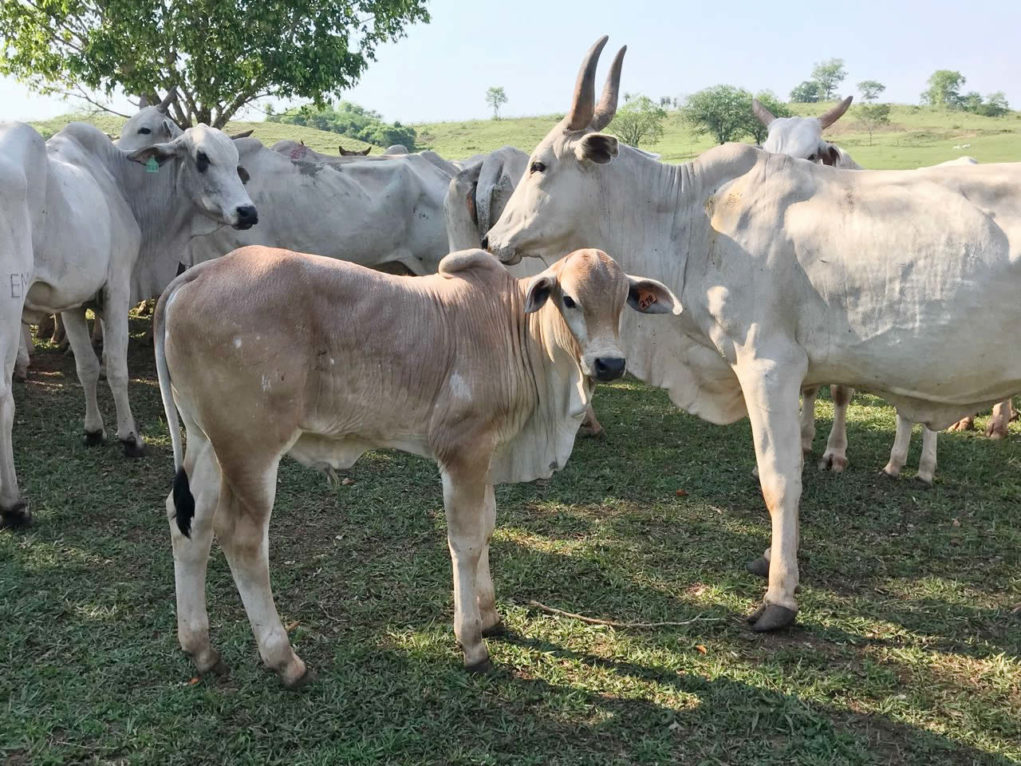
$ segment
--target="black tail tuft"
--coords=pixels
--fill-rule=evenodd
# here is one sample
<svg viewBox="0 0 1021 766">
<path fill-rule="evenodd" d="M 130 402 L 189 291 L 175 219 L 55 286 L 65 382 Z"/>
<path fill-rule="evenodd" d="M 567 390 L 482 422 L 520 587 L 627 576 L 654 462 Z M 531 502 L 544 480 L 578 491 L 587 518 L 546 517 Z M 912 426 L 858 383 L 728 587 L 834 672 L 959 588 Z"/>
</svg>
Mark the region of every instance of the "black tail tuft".
<svg viewBox="0 0 1021 766">
<path fill-rule="evenodd" d="M 184 536 L 190 538 L 191 522 L 195 512 L 195 501 L 190 489 L 189 480 L 183 465 L 175 476 L 173 487 L 173 499 L 176 512 L 176 522 L 179 529 Z"/>
</svg>

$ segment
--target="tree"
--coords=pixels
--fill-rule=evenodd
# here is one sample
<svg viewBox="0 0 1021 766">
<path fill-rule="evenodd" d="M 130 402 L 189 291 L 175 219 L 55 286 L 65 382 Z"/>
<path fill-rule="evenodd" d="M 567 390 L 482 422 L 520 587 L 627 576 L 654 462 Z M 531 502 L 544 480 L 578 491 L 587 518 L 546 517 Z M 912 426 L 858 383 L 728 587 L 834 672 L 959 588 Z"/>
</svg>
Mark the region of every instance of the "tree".
<svg viewBox="0 0 1021 766">
<path fill-rule="evenodd" d="M 747 116 L 745 123 L 745 132 L 753 138 L 756 144 L 760 145 L 764 143 L 768 134 L 768 129 L 755 115 L 752 109 L 751 99 L 749 96 Z M 770 91 L 762 91 L 754 97 L 776 117 L 789 117 L 792 113 L 786 105 L 780 101 L 778 97 Z"/>
<path fill-rule="evenodd" d="M 847 77 L 843 59 L 834 58 L 825 61 L 816 63 L 812 71 L 812 79 L 819 84 L 821 100 L 830 100 L 835 98 L 837 86 Z"/>
<path fill-rule="evenodd" d="M 868 133 L 869 139 L 869 145 L 872 145 L 873 132 L 880 127 L 890 123 L 890 104 L 866 103 L 857 107 L 857 115 L 862 125 Z"/>
<path fill-rule="evenodd" d="M 0 2 L 0 36 L 7 53 L 0 61 L 0 74 L 12 74 L 39 91 L 77 94 L 91 101 L 89 91 L 100 91 L 110 96 L 117 87 L 154 103 L 175 87 L 178 95 L 172 107 L 174 118 L 184 126 L 201 121 L 220 128 L 241 108 L 263 96 L 311 98 L 318 106 L 355 84 L 374 57 L 377 45 L 403 37 L 405 25 L 429 19 L 423 0 L 180 0 L 17 0 Z"/>
<path fill-rule="evenodd" d="M 960 89 L 967 80 L 960 72 L 950 70 L 938 70 L 929 77 L 928 88 L 921 95 L 922 104 L 953 109 L 962 108 L 962 98 L 960 94 Z"/>
<path fill-rule="evenodd" d="M 663 122 L 667 115 L 666 110 L 644 95 L 629 94 L 631 98 L 618 109 L 614 118 L 608 129 L 625 143 L 637 147 L 643 140 L 653 144 L 663 136 Z"/>
<path fill-rule="evenodd" d="M 417 134 L 415 130 L 398 122 L 388 124 L 383 121 L 381 115 L 354 103 L 341 101 L 335 108 L 316 109 L 308 105 L 291 109 L 281 113 L 272 113 L 267 110 L 267 121 L 306 126 L 337 133 L 379 146 L 385 147 L 395 144 L 401 144 L 414 151 L 417 138 Z"/>
<path fill-rule="evenodd" d="M 858 83 L 857 86 L 862 98 L 863 102 L 868 103 L 875 102 L 881 93 L 885 91 L 885 85 L 874 80 L 866 80 Z"/>
<path fill-rule="evenodd" d="M 717 85 L 703 90 L 689 96 L 682 110 L 684 118 L 692 127 L 696 135 L 711 134 L 719 144 L 734 140 L 748 132 L 748 118 L 751 113 L 751 94 L 746 90 L 729 85 Z"/>
<path fill-rule="evenodd" d="M 822 100 L 822 95 L 819 83 L 813 80 L 806 80 L 794 88 L 790 93 L 790 101 L 800 103 L 813 103 Z"/>
<path fill-rule="evenodd" d="M 499 107 L 508 100 L 503 87 L 493 86 L 488 89 L 486 95 L 486 101 L 493 110 L 493 120 L 499 120 Z"/>
<path fill-rule="evenodd" d="M 1009 112 L 1009 106 L 1004 92 L 995 92 L 988 96 L 986 102 L 981 105 L 977 111 L 984 116 L 995 117 L 1003 116 Z"/>
</svg>

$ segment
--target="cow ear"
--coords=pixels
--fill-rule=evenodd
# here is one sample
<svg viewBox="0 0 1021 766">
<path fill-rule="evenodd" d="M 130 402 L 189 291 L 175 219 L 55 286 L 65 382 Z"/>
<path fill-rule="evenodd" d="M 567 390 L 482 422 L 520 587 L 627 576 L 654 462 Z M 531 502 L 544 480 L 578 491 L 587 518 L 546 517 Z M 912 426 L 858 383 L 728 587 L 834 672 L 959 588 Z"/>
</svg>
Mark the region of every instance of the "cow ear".
<svg viewBox="0 0 1021 766">
<path fill-rule="evenodd" d="M 246 169 L 241 166 L 237 166 L 238 174 L 243 184 L 247 184 L 250 179 L 250 175 Z"/>
<path fill-rule="evenodd" d="M 578 160 L 586 160 L 600 164 L 609 163 L 618 153 L 618 139 L 614 136 L 598 133 L 590 133 L 581 138 L 575 146 L 575 152 Z"/>
<path fill-rule="evenodd" d="M 164 134 L 170 138 L 175 138 L 175 129 L 177 128 L 176 124 L 169 119 L 164 119 L 162 122 L 162 127 Z M 176 132 L 180 132 L 179 130 Z"/>
<path fill-rule="evenodd" d="M 183 144 L 175 142 L 157 144 L 131 152 L 126 157 L 135 163 L 146 164 L 153 159 L 160 166 L 172 159 L 183 154 L 184 150 Z"/>
<path fill-rule="evenodd" d="M 628 275 L 629 284 L 627 302 L 630 307 L 642 313 L 652 314 L 657 313 L 678 315 L 683 311 L 679 300 L 668 287 L 658 281 L 651 279 L 636 277 Z"/>
<path fill-rule="evenodd" d="M 821 153 L 821 157 L 824 165 L 831 166 L 836 166 L 839 160 L 839 151 L 833 144 L 828 144 Z"/>
<path fill-rule="evenodd" d="M 556 281 L 555 277 L 547 270 L 532 278 L 529 283 L 526 289 L 525 306 L 525 314 L 533 313 L 541 308 L 549 298 Z"/>
</svg>

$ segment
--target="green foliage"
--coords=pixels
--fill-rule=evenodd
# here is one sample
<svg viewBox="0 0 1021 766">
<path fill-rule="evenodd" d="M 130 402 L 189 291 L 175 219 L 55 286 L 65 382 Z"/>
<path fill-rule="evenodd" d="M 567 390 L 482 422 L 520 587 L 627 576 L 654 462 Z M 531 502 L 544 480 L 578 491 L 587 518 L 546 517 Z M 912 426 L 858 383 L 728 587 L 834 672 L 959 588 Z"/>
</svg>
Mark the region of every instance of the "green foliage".
<svg viewBox="0 0 1021 766">
<path fill-rule="evenodd" d="M 998 117 L 1006 115 L 1009 111 L 1009 105 L 1005 95 L 1002 91 L 998 91 L 989 95 L 985 102 L 981 102 L 973 111 L 978 114 L 989 117 Z"/>
<path fill-rule="evenodd" d="M 374 57 L 377 45 L 403 37 L 405 25 L 430 18 L 421 0 L 179 0 L 22 0 L 0 3 L 0 38 L 7 55 L 0 59 L 0 74 L 11 74 L 42 91 L 100 91 L 109 95 L 117 88 L 158 102 L 160 94 L 176 88 L 179 96 L 173 114 L 182 125 L 201 121 L 221 128 L 240 108 L 263 96 L 308 98 L 319 104 L 355 84 Z"/>
<path fill-rule="evenodd" d="M 402 144 L 412 151 L 416 149 L 417 134 L 414 128 L 402 125 L 399 121 L 389 125 L 383 121 L 380 114 L 350 102 L 342 101 L 334 108 L 322 108 L 318 109 L 308 105 L 291 109 L 280 113 L 267 113 L 267 121 L 311 127 L 325 131 L 329 131 L 354 138 L 367 143 L 385 147 L 395 144 Z"/>
<path fill-rule="evenodd" d="M 790 101 L 798 103 L 814 103 L 823 100 L 823 95 L 819 83 L 813 80 L 806 80 L 795 87 L 790 93 Z"/>
<path fill-rule="evenodd" d="M 873 132 L 879 127 L 890 124 L 890 112 L 891 108 L 889 104 L 871 103 L 866 103 L 857 107 L 856 113 L 861 123 L 868 135 L 870 146 L 872 143 Z"/>
<path fill-rule="evenodd" d="M 836 87 L 847 77 L 843 59 L 833 58 L 825 61 L 816 63 L 812 71 L 812 80 L 818 83 L 821 100 L 832 100 L 836 95 Z"/>
<path fill-rule="evenodd" d="M 880 82 L 873 80 L 866 80 L 858 83 L 857 86 L 861 94 L 862 100 L 867 103 L 876 101 L 881 93 L 885 91 L 886 87 Z"/>
<path fill-rule="evenodd" d="M 646 96 L 628 94 L 632 96 L 618 110 L 608 129 L 625 143 L 637 147 L 643 141 L 654 143 L 662 137 L 664 131 L 663 123 L 667 116 L 667 111 Z"/>
<path fill-rule="evenodd" d="M 711 135 L 719 143 L 733 141 L 748 135 L 759 144 L 765 140 L 767 129 L 755 116 L 752 109 L 752 94 L 744 89 L 729 85 L 718 85 L 703 90 L 689 96 L 682 111 L 685 120 L 692 128 L 696 135 Z M 776 117 L 790 116 L 790 111 L 772 92 L 764 91 L 756 96 Z"/>
<path fill-rule="evenodd" d="M 929 77 L 928 87 L 921 95 L 922 104 L 953 109 L 958 109 L 962 107 L 962 97 L 959 90 L 967 80 L 960 72 L 950 70 L 938 70 Z"/>
<path fill-rule="evenodd" d="M 499 107 L 508 100 L 503 87 L 499 86 L 492 86 L 487 90 L 486 97 L 486 102 L 493 110 L 493 120 L 499 120 Z"/>
</svg>

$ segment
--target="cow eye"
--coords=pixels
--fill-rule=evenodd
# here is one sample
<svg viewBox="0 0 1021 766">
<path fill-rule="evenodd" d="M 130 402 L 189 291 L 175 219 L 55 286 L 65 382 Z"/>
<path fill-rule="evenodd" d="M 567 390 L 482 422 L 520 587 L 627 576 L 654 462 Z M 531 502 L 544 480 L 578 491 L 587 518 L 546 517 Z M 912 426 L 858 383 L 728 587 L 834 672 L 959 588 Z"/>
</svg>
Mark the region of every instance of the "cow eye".
<svg viewBox="0 0 1021 766">
<path fill-rule="evenodd" d="M 576 308 L 577 304 L 570 296 L 564 295 L 563 298 L 563 303 L 566 308 L 571 309 Z"/>
<path fill-rule="evenodd" d="M 814 153 L 810 155 L 809 155 L 807 159 L 812 162 L 814 162 L 818 160 L 818 154 Z"/>
<path fill-rule="evenodd" d="M 137 132 L 138 134 L 142 134 L 146 135 L 151 134 L 151 129 L 150 129 L 146 127 L 141 127 Z"/>
<path fill-rule="evenodd" d="M 546 169 L 546 164 L 540 161 L 536 161 L 531 163 L 530 172 L 535 173 L 543 173 Z"/>
<path fill-rule="evenodd" d="M 197 168 L 200 173 L 205 172 L 211 163 L 207 155 L 203 152 L 199 151 L 196 156 L 196 160 Z"/>
</svg>

